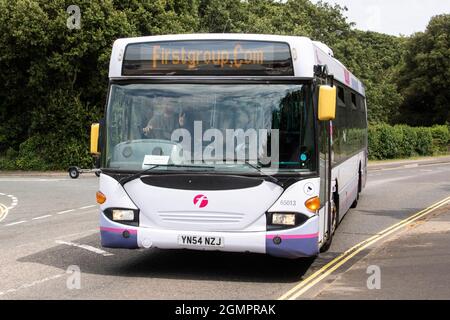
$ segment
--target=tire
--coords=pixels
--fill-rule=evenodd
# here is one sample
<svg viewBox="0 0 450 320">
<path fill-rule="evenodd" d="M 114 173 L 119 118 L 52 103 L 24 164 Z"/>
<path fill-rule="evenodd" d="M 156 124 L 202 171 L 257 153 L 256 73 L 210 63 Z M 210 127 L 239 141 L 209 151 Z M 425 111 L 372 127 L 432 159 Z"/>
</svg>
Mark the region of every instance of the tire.
<svg viewBox="0 0 450 320">
<path fill-rule="evenodd" d="M 335 233 L 339 224 L 339 212 L 337 202 L 337 198 L 335 195 L 333 198 L 332 207 L 332 211 L 334 211 L 332 215 L 333 218 L 332 223 L 332 235 L 333 237 Z"/>
<path fill-rule="evenodd" d="M 72 179 L 76 179 L 78 178 L 80 173 L 79 172 L 77 168 L 75 167 L 71 167 L 69 170 L 69 175 Z"/>
<path fill-rule="evenodd" d="M 324 245 L 320 248 L 320 252 L 322 253 L 328 251 L 331 246 L 334 235 L 337 228 L 339 224 L 339 209 L 337 204 L 339 199 L 335 196 L 333 196 L 332 205 L 332 221 L 331 232 L 331 236 L 328 236 L 328 230 L 327 233 L 327 239 Z"/>
<path fill-rule="evenodd" d="M 362 188 L 362 182 L 361 173 L 359 172 L 358 186 L 356 199 L 354 201 L 351 206 L 352 209 L 353 207 L 353 209 L 357 207 L 359 198 L 360 196 L 360 192 Z"/>
</svg>

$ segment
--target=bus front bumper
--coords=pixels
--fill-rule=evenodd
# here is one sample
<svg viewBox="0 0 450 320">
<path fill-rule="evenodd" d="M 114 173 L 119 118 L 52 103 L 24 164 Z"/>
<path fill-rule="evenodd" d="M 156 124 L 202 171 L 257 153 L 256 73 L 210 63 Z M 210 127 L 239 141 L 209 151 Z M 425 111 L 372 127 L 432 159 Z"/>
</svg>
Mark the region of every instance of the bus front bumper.
<svg viewBox="0 0 450 320">
<path fill-rule="evenodd" d="M 319 253 L 318 234 L 318 217 L 313 217 L 299 227 L 286 230 L 254 232 L 216 232 L 173 230 L 127 226 L 119 223 L 114 222 L 105 217 L 102 212 L 100 228 L 102 246 L 108 248 L 126 248 L 130 249 L 145 248 L 178 249 L 185 249 L 234 252 L 248 252 L 266 254 L 273 256 L 288 258 L 295 258 L 315 256 Z M 180 244 L 180 237 L 210 238 L 221 239 L 221 246 L 190 245 Z"/>
</svg>

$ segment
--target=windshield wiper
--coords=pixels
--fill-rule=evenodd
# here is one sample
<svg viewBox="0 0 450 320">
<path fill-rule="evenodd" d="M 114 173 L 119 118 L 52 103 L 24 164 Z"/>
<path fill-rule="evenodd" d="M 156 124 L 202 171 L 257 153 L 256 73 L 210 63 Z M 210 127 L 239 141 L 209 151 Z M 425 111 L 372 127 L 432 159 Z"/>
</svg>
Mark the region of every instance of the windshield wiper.
<svg viewBox="0 0 450 320">
<path fill-rule="evenodd" d="M 189 165 L 166 164 L 162 165 L 163 164 L 156 164 L 158 165 L 154 165 L 151 167 L 125 177 L 119 180 L 119 182 L 122 186 L 128 182 L 129 182 L 151 171 L 156 168 L 160 167 L 164 167 L 189 168 L 195 168 L 210 169 L 214 169 L 214 167 L 209 166 Z"/>
<path fill-rule="evenodd" d="M 261 167 L 257 165 L 252 164 L 249 160 L 245 159 L 243 163 L 259 172 L 262 176 L 266 177 L 269 181 L 274 183 L 278 185 L 283 187 L 283 183 L 280 180 L 273 176 L 262 171 Z M 229 161 L 236 161 L 233 159 L 228 159 L 224 158 L 223 160 L 224 162 Z"/>
<path fill-rule="evenodd" d="M 266 177 L 269 181 L 274 183 L 282 187 L 283 185 L 283 184 L 280 180 L 273 176 L 262 171 L 261 167 L 257 165 L 250 163 L 250 161 L 246 160 L 245 159 L 245 164 L 251 167 L 259 172 L 262 176 Z"/>
</svg>

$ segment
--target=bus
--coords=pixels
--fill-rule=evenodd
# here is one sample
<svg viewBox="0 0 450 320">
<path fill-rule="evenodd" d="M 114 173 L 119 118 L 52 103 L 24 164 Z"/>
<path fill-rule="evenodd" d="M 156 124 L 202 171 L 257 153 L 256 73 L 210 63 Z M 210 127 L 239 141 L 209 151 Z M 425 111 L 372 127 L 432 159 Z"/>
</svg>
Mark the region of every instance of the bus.
<svg viewBox="0 0 450 320">
<path fill-rule="evenodd" d="M 305 37 L 245 34 L 184 34 L 117 39 L 113 45 L 109 69 L 109 86 L 104 118 L 91 126 L 91 153 L 95 156 L 100 170 L 99 189 L 96 196 L 100 209 L 100 229 L 102 246 L 108 248 L 141 248 L 184 249 L 258 253 L 291 259 L 315 256 L 329 248 L 337 226 L 351 207 L 356 206 L 367 177 L 367 113 L 364 85 L 333 56 L 333 52 L 328 46 Z"/>
</svg>

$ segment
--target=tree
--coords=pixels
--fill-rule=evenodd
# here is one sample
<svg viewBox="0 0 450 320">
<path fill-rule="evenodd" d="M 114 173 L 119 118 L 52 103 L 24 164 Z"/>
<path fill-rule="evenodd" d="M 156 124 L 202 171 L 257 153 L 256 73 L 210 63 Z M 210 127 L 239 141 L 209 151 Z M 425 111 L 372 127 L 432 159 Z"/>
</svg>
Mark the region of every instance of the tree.
<svg viewBox="0 0 450 320">
<path fill-rule="evenodd" d="M 450 13 L 433 17 L 430 22 L 425 32 L 419 32 L 414 35 L 408 40 L 403 64 L 399 72 L 398 81 L 399 88 L 404 97 L 404 102 L 401 107 L 401 113 L 397 121 L 404 122 L 414 125 L 421 125 L 426 126 L 436 124 L 445 124 L 446 121 L 450 121 L 450 17 Z"/>
<path fill-rule="evenodd" d="M 62 169 L 70 165 L 89 165 L 91 160 L 88 151 L 88 136 L 90 123 L 97 121 L 103 114 L 108 83 L 108 68 L 112 44 L 116 38 L 178 33 L 217 32 L 259 33 L 304 36 L 323 42 L 333 48 L 336 57 L 367 86 L 369 119 L 371 123 L 392 122 L 404 98 L 397 87 L 396 75 L 401 74 L 398 84 L 408 99 L 403 105 L 409 108 L 402 114 L 412 114 L 423 109 L 422 99 L 427 102 L 427 110 L 441 122 L 448 118 L 448 88 L 449 71 L 448 62 L 448 16 L 434 19 L 424 36 L 416 35 L 408 44 L 408 55 L 400 73 L 398 69 L 405 47 L 405 38 L 355 30 L 345 17 L 346 8 L 321 2 L 314 4 L 307 0 L 79 0 L 74 3 L 81 8 L 81 29 L 69 30 L 66 25 L 68 16 L 66 9 L 73 2 L 62 0 L 0 0 L 0 102 L 0 170 L 6 155 L 12 167 L 22 169 Z M 417 97 L 420 92 L 429 94 Z"/>
<path fill-rule="evenodd" d="M 90 123 L 97 121 L 102 116 L 105 102 L 108 82 L 108 68 L 112 44 L 116 38 L 165 33 L 194 32 L 198 27 L 197 10 L 197 0 L 116 1 L 110 0 L 99 1 L 81 0 L 76 2 L 81 10 L 81 29 L 68 29 L 66 23 L 68 16 L 66 9 L 71 3 L 61 0 L 48 1 L 44 0 L 0 0 L 0 83 L 0 132 L 0 153 L 4 153 L 8 150 L 17 157 L 13 160 L 19 169 L 61 169 L 73 165 L 90 166 L 91 160 L 88 150 L 88 136 Z"/>
<path fill-rule="evenodd" d="M 82 11 L 81 29 L 68 29 L 66 23 L 68 16 L 66 9 L 69 4 L 61 0 L 57 0 L 50 2 L 42 0 L 20 0 L 16 1 L 0 0 L 0 83 L 0 123 L 0 151 L 11 149 L 19 152 L 16 164 L 23 169 L 49 169 L 64 168 L 71 164 L 89 165 L 91 160 L 87 149 L 89 125 L 100 117 L 106 93 L 108 65 L 111 45 L 116 38 L 137 34 L 123 12 L 115 10 L 111 1 L 92 2 L 87 0 L 77 2 Z"/>
<path fill-rule="evenodd" d="M 335 56 L 345 64 L 356 76 L 360 78 L 366 87 L 367 101 L 369 110 L 368 115 L 368 119 L 370 123 L 381 123 L 385 122 L 389 123 L 393 121 L 393 117 L 398 113 L 398 108 L 402 101 L 402 97 L 398 90 L 396 83 L 396 71 L 402 59 L 402 54 L 405 40 L 402 38 L 374 32 L 366 32 L 355 30 L 337 43 L 334 47 Z"/>
</svg>

